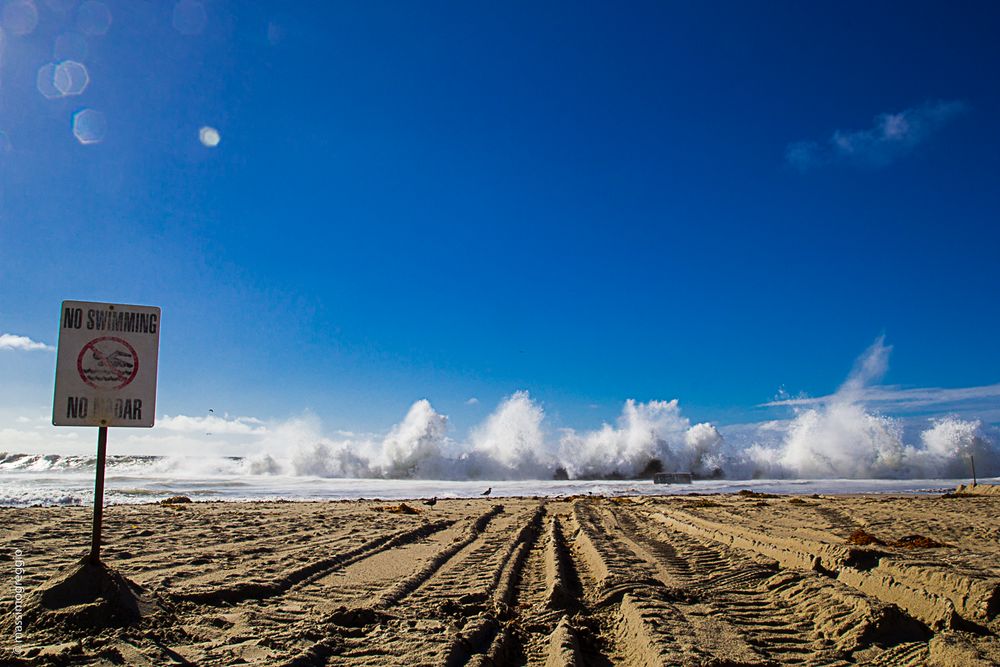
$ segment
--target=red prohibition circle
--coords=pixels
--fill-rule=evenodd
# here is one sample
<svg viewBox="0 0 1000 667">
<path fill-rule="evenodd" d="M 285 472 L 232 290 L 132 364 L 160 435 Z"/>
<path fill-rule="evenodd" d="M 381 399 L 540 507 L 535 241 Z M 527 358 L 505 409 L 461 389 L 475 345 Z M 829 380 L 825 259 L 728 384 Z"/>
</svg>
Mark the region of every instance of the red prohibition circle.
<svg viewBox="0 0 1000 667">
<path fill-rule="evenodd" d="M 136 377 L 139 367 L 139 359 L 135 349 L 125 340 L 117 337 L 105 336 L 92 340 L 85 345 L 78 356 L 77 367 L 80 377 L 87 385 L 100 390 L 118 390 L 130 384 Z M 116 349 L 111 351 L 107 345 L 102 349 L 97 347 L 98 343 L 111 341 Z"/>
</svg>

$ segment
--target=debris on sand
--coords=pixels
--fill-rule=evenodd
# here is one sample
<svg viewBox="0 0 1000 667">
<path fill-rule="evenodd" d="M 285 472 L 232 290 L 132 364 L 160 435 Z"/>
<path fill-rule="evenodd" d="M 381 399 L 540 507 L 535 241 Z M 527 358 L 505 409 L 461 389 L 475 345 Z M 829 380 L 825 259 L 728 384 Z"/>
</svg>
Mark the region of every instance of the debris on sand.
<svg viewBox="0 0 1000 667">
<path fill-rule="evenodd" d="M 401 503 L 396 505 L 377 506 L 373 508 L 375 511 L 379 511 L 400 514 L 417 515 L 421 511 L 405 503 Z"/>
<path fill-rule="evenodd" d="M 685 500 L 683 503 L 683 507 L 694 508 L 722 507 L 722 504 L 713 500 L 705 498 L 696 498 L 691 500 Z"/>
<path fill-rule="evenodd" d="M 763 499 L 772 498 L 777 498 L 782 497 L 778 495 L 761 492 L 754 491 L 749 489 L 744 489 L 739 491 L 736 495 L 742 497 Z"/>
<path fill-rule="evenodd" d="M 860 528 L 854 530 L 848 537 L 846 541 L 849 544 L 861 546 L 878 545 L 883 546 L 887 544 L 882 540 Z"/>
<path fill-rule="evenodd" d="M 169 505 L 176 504 L 191 503 L 192 501 L 189 497 L 185 496 L 178 495 L 167 498 L 160 501 L 160 505 Z"/>
<path fill-rule="evenodd" d="M 885 541 L 861 529 L 855 529 L 847 539 L 847 543 L 860 546 L 878 545 L 909 549 L 934 548 L 948 547 L 950 545 L 938 541 L 928 537 L 916 534 L 903 537 L 898 540 Z"/>
<path fill-rule="evenodd" d="M 922 535 L 909 535 L 890 543 L 890 546 L 894 546 L 904 548 L 941 548 L 951 546 L 947 544 Z"/>
</svg>

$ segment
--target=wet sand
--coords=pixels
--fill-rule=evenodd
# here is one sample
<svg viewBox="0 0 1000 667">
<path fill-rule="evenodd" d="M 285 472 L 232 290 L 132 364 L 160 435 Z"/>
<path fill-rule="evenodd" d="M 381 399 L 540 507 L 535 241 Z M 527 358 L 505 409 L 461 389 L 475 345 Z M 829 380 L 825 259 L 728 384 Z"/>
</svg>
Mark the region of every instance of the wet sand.
<svg viewBox="0 0 1000 667">
<path fill-rule="evenodd" d="M 136 584 L 137 621 L 116 613 L 116 600 L 78 604 L 64 595 L 39 604 L 46 580 L 69 570 L 88 550 L 90 508 L 0 509 L 0 532 L 4 537 L 0 663 L 71 665 L 619 665 L 1000 665 L 1000 496 L 918 497 L 811 497 L 738 495 L 617 498 L 439 500 L 435 506 L 378 502 L 210 503 L 111 506 L 105 510 L 105 562 Z M 12 642 L 12 562 L 14 548 L 22 550 L 27 594 L 23 642 Z"/>
</svg>

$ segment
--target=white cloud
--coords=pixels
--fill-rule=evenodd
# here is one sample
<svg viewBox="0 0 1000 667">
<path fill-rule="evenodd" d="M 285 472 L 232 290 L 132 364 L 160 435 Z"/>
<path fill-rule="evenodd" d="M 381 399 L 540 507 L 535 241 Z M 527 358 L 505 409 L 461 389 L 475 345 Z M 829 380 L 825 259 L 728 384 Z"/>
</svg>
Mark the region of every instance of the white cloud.
<svg viewBox="0 0 1000 667">
<path fill-rule="evenodd" d="M 956 388 L 903 388 L 891 385 L 878 385 L 859 389 L 857 395 L 859 402 L 889 404 L 900 409 L 910 409 L 980 400 L 1000 398 L 1000 383 L 990 385 Z M 772 407 L 779 406 L 802 407 L 829 403 L 835 395 L 828 395 L 819 397 L 801 397 L 775 400 L 762 404 L 758 407 Z"/>
<path fill-rule="evenodd" d="M 476 405 L 479 403 L 479 399 L 475 397 L 471 397 L 465 401 L 466 405 Z"/>
<path fill-rule="evenodd" d="M 47 351 L 55 351 L 54 347 L 45 343 L 33 340 L 26 336 L 5 333 L 0 335 L 0 350 L 4 349 L 28 351 L 42 350 Z"/>
<path fill-rule="evenodd" d="M 861 130 L 837 130 L 825 141 L 801 141 L 788 144 L 785 153 L 785 160 L 792 166 L 803 171 L 832 163 L 850 163 L 874 166 L 884 166 L 910 151 L 955 118 L 968 110 L 968 106 L 962 101 L 939 101 L 926 103 L 895 113 L 883 113 L 875 117 L 872 127 Z"/>
<path fill-rule="evenodd" d="M 217 434 L 263 435 L 267 433 L 267 428 L 261 420 L 251 417 L 224 418 L 211 415 L 207 416 L 195 417 L 183 415 L 172 416 L 164 415 L 157 420 L 156 426 L 162 429 L 181 432 L 203 432 Z"/>
<path fill-rule="evenodd" d="M 980 386 L 951 388 L 926 387 L 906 388 L 895 385 L 879 385 L 874 383 L 884 375 L 888 367 L 888 358 L 893 347 L 885 344 L 884 336 L 880 336 L 856 362 L 853 370 L 844 383 L 835 393 L 818 397 L 802 395 L 791 397 L 783 386 L 774 399 L 757 407 L 790 407 L 794 409 L 810 408 L 845 401 L 855 404 L 893 412 L 921 411 L 931 407 L 938 411 L 980 413 L 984 410 L 995 409 L 1000 393 L 1000 383 Z"/>
</svg>

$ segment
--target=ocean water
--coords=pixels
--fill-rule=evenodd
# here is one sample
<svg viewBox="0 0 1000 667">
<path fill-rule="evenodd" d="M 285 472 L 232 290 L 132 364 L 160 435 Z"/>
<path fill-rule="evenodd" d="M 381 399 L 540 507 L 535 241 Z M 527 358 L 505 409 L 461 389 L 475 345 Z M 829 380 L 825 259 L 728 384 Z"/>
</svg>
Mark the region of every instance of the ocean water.
<svg viewBox="0 0 1000 667">
<path fill-rule="evenodd" d="M 968 479 L 791 479 L 705 480 L 686 485 L 655 485 L 649 480 L 453 480 L 344 478 L 247 472 L 246 462 L 237 458 L 180 460 L 158 457 L 110 456 L 106 470 L 105 499 L 107 503 L 151 503 L 175 495 L 185 495 L 196 501 L 327 500 L 357 499 L 468 498 L 478 497 L 489 487 L 493 496 L 538 496 L 553 497 L 584 494 L 605 495 L 644 495 L 736 492 L 744 489 L 781 494 L 936 494 L 951 490 Z M 73 456 L 0 454 L 0 506 L 65 505 L 86 505 L 93 502 L 94 457 Z M 1000 477 L 981 482 L 1000 483 Z"/>
</svg>

